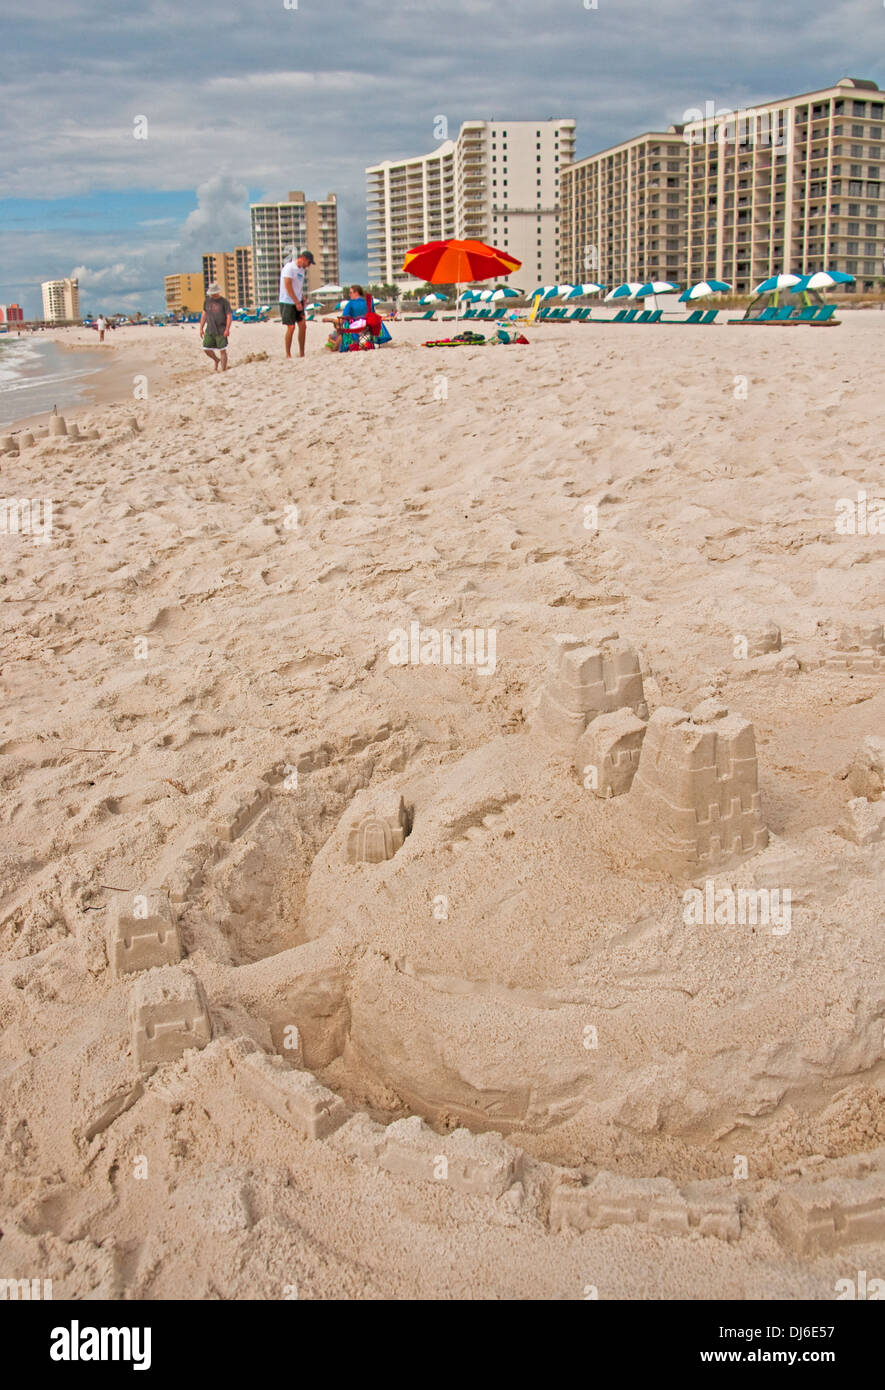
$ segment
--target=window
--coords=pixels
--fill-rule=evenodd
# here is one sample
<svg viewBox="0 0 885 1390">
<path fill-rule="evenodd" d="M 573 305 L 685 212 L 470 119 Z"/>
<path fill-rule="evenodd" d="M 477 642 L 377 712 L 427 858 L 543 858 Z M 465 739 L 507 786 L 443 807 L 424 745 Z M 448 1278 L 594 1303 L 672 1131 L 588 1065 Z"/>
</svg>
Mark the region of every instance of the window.
<svg viewBox="0 0 885 1390">
<path fill-rule="evenodd" d="M 849 221 L 847 229 L 849 236 L 858 236 L 860 232 L 860 224 L 856 221 Z"/>
<path fill-rule="evenodd" d="M 856 217 L 860 215 L 860 204 L 856 203 L 850 203 L 848 206 L 848 215 L 851 217 Z"/>
<path fill-rule="evenodd" d="M 859 101 L 855 100 L 853 103 L 852 112 L 854 116 L 866 116 L 866 103 L 863 101 Z"/>
<path fill-rule="evenodd" d="M 863 138 L 864 134 L 864 126 L 861 124 L 853 124 L 851 130 L 852 137 L 859 138 Z"/>
<path fill-rule="evenodd" d="M 860 144 L 852 144 L 850 150 L 851 158 L 862 158 L 864 153 L 864 147 Z"/>
<path fill-rule="evenodd" d="M 878 213 L 877 205 L 873 204 L 871 205 L 867 205 L 866 210 L 866 216 L 869 218 L 875 218 Z"/>
<path fill-rule="evenodd" d="M 849 255 L 857 255 L 859 246 L 858 241 L 847 241 L 847 251 Z"/>
</svg>

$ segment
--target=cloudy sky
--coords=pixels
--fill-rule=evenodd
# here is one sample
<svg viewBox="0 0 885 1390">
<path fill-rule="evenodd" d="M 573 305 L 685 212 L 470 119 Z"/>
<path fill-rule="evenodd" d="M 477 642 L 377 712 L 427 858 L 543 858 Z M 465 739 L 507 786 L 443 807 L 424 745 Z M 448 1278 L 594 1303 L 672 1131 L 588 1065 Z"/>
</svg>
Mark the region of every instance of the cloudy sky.
<svg viewBox="0 0 885 1390">
<path fill-rule="evenodd" d="M 382 159 L 414 155 L 434 147 L 434 118 L 445 114 L 452 133 L 465 118 L 576 118 L 578 158 L 646 129 L 662 129 L 709 100 L 732 109 L 829 85 L 843 75 L 871 78 L 885 87 L 885 4 L 878 0 L 595 0 L 504 0 L 186 0 L 148 0 L 112 8 L 108 0 L 3 0 L 4 78 L 0 125 L 5 170 L 0 181 L 0 302 L 17 301 L 36 314 L 40 280 L 78 273 L 83 309 L 162 309 L 164 274 L 200 268 L 200 253 L 249 240 L 248 202 L 302 188 L 309 198 L 338 192 L 343 278 L 365 276 L 365 167 Z"/>
</svg>

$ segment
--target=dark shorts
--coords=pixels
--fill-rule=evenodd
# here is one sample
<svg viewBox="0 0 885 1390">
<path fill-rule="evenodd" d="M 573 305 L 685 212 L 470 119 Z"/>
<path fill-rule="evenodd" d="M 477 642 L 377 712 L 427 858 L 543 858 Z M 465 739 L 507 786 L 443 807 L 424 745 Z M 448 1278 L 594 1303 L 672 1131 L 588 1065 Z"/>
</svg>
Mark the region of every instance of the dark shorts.
<svg viewBox="0 0 885 1390">
<path fill-rule="evenodd" d="M 304 312 L 292 304 L 280 302 L 281 319 L 283 324 L 287 326 L 291 326 L 300 323 L 304 318 Z"/>
<path fill-rule="evenodd" d="M 228 345 L 228 341 L 227 337 L 221 334 L 215 334 L 207 330 L 208 331 L 204 331 L 203 342 L 203 348 L 208 351 L 215 350 L 222 350 L 226 349 Z"/>
</svg>

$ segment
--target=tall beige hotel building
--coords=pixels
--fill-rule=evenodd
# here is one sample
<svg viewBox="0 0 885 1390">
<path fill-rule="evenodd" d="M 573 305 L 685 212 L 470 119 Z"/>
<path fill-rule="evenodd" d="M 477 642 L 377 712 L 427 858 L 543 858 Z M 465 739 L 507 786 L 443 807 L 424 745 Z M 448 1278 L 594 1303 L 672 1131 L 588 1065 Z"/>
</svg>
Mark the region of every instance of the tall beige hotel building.
<svg viewBox="0 0 885 1390">
<path fill-rule="evenodd" d="M 843 77 L 831 87 L 733 112 L 713 109 L 713 102 L 684 113 L 684 122 L 663 133 L 642 135 L 571 165 L 563 174 L 561 224 L 563 279 L 598 280 L 610 286 L 626 280 L 668 279 L 683 284 L 714 278 L 729 282 L 737 292 L 747 292 L 766 277 L 784 271 L 802 273 L 833 267 L 855 276 L 859 290 L 871 288 L 885 275 L 885 200 L 883 196 L 883 95 L 874 81 Z"/>
<path fill-rule="evenodd" d="M 395 283 L 405 290 L 421 282 L 401 271 L 407 250 L 424 242 L 449 238 L 478 239 L 511 253 L 523 263 L 519 271 L 500 280 L 528 290 L 538 283 L 556 283 L 560 278 L 559 206 L 561 178 L 574 156 L 575 120 L 538 121 L 474 120 L 463 122 L 456 140 L 443 139 L 432 152 L 409 159 L 383 162 L 367 169 L 368 270 L 370 283 Z"/>
<path fill-rule="evenodd" d="M 251 204 L 252 262 L 251 271 L 255 302 L 259 305 L 278 303 L 280 272 L 284 263 L 284 253 L 289 247 L 299 251 L 308 248 L 315 256 L 315 264 L 308 273 L 307 284 L 314 290 L 327 283 L 337 283 L 339 273 L 337 195 L 329 192 L 325 200 L 315 201 L 307 200 L 303 191 L 292 191 L 285 202 Z"/>
</svg>

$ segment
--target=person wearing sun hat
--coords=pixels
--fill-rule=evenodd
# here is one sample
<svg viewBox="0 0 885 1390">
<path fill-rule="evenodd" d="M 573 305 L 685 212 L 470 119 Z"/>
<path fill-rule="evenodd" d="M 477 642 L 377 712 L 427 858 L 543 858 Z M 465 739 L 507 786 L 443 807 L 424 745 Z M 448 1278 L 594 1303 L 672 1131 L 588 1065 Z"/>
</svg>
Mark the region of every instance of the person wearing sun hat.
<svg viewBox="0 0 885 1390">
<path fill-rule="evenodd" d="M 281 269 L 279 297 L 281 320 L 286 329 L 285 338 L 285 356 L 290 359 L 292 341 L 296 324 L 298 328 L 299 356 L 305 357 L 306 322 L 304 309 L 305 287 L 305 274 L 308 267 L 314 264 L 314 256 L 310 251 L 304 250 L 296 256 L 293 249 L 285 253 L 285 261 Z"/>
<path fill-rule="evenodd" d="M 227 369 L 227 348 L 232 319 L 232 309 L 228 300 L 223 296 L 220 284 L 212 282 L 208 287 L 199 326 L 204 351 L 215 362 L 215 371 Z"/>
</svg>

